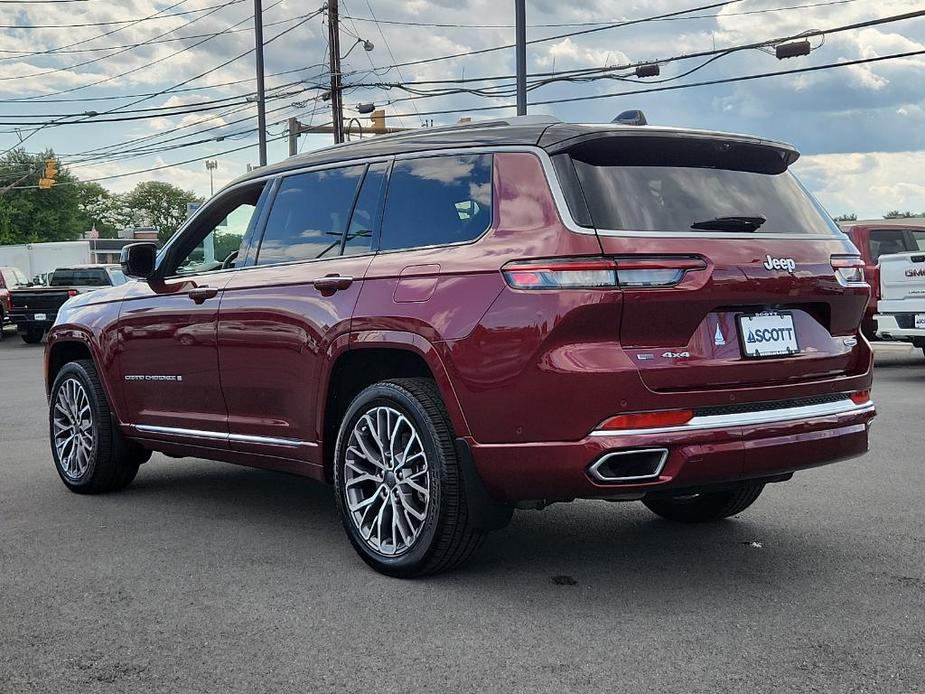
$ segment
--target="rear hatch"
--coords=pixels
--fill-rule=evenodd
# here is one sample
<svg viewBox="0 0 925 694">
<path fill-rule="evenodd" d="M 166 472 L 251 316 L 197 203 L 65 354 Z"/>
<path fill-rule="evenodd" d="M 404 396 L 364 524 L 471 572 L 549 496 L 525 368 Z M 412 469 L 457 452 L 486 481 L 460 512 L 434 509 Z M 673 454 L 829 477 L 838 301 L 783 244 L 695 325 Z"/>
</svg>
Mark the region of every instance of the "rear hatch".
<svg viewBox="0 0 925 694">
<path fill-rule="evenodd" d="M 925 313 L 925 252 L 906 253 L 880 256 L 880 272 L 881 300 L 879 304 L 879 312 L 884 313 L 915 312 Z"/>
<path fill-rule="evenodd" d="M 857 331 L 869 294 L 856 249 L 787 169 L 799 155 L 787 146 L 729 136 L 648 134 L 644 128 L 625 130 L 564 145 L 553 158 L 577 223 L 595 229 L 604 255 L 617 258 L 618 280 L 625 294 L 619 337 L 648 388 L 658 391 L 688 391 L 793 383 L 864 371 L 867 362 L 858 348 Z"/>
</svg>

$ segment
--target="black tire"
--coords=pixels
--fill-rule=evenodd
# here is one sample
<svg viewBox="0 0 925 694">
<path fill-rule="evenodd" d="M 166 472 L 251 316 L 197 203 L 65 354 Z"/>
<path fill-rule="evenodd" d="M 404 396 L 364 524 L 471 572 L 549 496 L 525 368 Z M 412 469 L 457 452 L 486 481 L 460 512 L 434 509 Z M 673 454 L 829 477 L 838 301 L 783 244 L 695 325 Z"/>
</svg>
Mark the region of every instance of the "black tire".
<svg viewBox="0 0 925 694">
<path fill-rule="evenodd" d="M 474 528 L 469 515 L 462 476 L 454 444 L 454 435 L 450 421 L 436 385 L 432 380 L 424 378 L 407 378 L 380 382 L 365 389 L 351 403 L 341 423 L 335 448 L 334 475 L 337 503 L 344 527 L 353 546 L 362 559 L 376 571 L 393 577 L 410 578 L 438 573 L 458 566 L 471 557 L 481 544 L 487 534 Z M 378 407 L 387 407 L 403 415 L 413 425 L 425 456 L 430 494 L 426 509 L 420 514 L 425 517 L 417 534 L 404 551 L 396 556 L 378 551 L 362 536 L 351 514 L 345 481 L 348 443 L 355 427 L 364 415 Z M 371 497 L 378 497 L 381 485 L 387 500 L 393 491 L 400 496 L 401 483 L 393 478 L 391 484 L 397 489 L 387 488 L 386 483 L 372 482 L 377 490 Z M 401 507 L 395 501 L 387 514 L 394 519 L 392 509 Z M 380 508 L 388 506 L 384 500 Z"/>
<path fill-rule="evenodd" d="M 115 491 L 125 488 L 133 481 L 140 465 L 150 457 L 149 452 L 126 440 L 116 425 L 107 399 L 93 362 L 88 359 L 68 363 L 60 370 L 52 386 L 49 409 L 49 427 L 52 455 L 59 475 L 66 486 L 75 493 L 91 494 Z M 87 398 L 91 415 L 90 427 L 93 449 L 84 456 L 86 467 L 79 475 L 67 472 L 55 441 L 56 424 L 55 415 L 59 392 L 71 379 L 81 384 Z"/>
<path fill-rule="evenodd" d="M 39 344 L 44 336 L 44 330 L 35 328 L 29 328 L 24 332 L 20 334 L 24 342 L 28 344 Z"/>
<path fill-rule="evenodd" d="M 764 488 L 764 482 L 742 482 L 734 488 L 694 495 L 673 497 L 660 496 L 643 498 L 643 503 L 654 513 L 669 520 L 686 523 L 700 523 L 720 520 L 737 514 L 743 511 L 755 502 Z"/>
</svg>

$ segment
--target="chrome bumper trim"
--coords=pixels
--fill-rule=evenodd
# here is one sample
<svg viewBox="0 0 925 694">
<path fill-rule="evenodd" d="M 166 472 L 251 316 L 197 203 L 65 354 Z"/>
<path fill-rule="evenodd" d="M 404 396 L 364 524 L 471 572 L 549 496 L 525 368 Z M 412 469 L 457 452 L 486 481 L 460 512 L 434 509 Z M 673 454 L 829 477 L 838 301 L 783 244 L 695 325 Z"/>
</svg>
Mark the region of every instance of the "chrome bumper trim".
<svg viewBox="0 0 925 694">
<path fill-rule="evenodd" d="M 837 402 L 754 412 L 695 417 L 685 424 L 676 426 L 618 430 L 598 430 L 591 432 L 590 436 L 601 437 L 614 437 L 634 435 L 646 435 L 689 432 L 693 433 L 705 430 L 778 423 L 814 418 L 862 414 L 876 411 L 873 401 L 858 405 L 849 399 Z"/>
</svg>

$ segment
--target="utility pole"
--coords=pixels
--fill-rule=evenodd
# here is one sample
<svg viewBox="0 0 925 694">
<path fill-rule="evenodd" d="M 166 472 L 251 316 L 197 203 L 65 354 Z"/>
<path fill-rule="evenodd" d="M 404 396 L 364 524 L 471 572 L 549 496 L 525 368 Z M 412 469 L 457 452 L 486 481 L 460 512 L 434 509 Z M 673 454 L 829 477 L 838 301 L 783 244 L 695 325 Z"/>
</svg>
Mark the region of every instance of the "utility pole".
<svg viewBox="0 0 925 694">
<path fill-rule="evenodd" d="M 343 108 L 342 103 L 341 62 L 339 44 L 339 33 L 338 0 L 327 0 L 329 39 L 329 54 L 331 91 L 330 95 L 332 111 L 334 143 L 338 144 L 344 142 Z"/>
<path fill-rule="evenodd" d="M 526 19 L 525 0 L 515 0 L 515 13 L 516 35 L 515 39 L 516 49 L 516 97 L 517 115 L 527 115 L 526 80 Z"/>
<path fill-rule="evenodd" d="M 259 165 L 264 167 L 267 163 L 267 145 L 265 99 L 263 42 L 262 0 L 254 0 L 255 40 L 256 73 L 257 95 L 259 157 Z"/>
</svg>

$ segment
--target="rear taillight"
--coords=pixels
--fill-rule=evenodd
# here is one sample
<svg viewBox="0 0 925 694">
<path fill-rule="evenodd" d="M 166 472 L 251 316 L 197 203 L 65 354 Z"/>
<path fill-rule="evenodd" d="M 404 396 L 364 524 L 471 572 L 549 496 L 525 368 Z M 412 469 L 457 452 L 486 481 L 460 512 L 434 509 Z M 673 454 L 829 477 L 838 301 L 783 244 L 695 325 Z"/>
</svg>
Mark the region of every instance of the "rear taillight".
<svg viewBox="0 0 925 694">
<path fill-rule="evenodd" d="M 611 418 L 602 423 L 598 430 L 618 430 L 652 428 L 684 425 L 694 417 L 694 412 L 690 410 L 669 410 L 665 411 L 647 412 L 618 415 Z"/>
<path fill-rule="evenodd" d="M 685 256 L 647 257 L 586 258 L 526 261 L 515 261 L 503 267 L 502 272 L 509 286 L 519 289 L 563 289 L 632 287 L 647 288 L 670 287 L 679 283 L 688 271 L 706 269 L 707 263 L 701 258 Z"/>
<path fill-rule="evenodd" d="M 581 259 L 569 260 L 512 262 L 505 266 L 502 271 L 507 282 L 511 287 L 519 289 L 558 289 L 581 288 L 605 288 L 617 286 L 616 271 L 616 263 L 610 259 Z"/>
<path fill-rule="evenodd" d="M 864 276 L 864 264 L 860 256 L 844 255 L 833 255 L 831 258 L 831 265 L 840 284 L 844 286 L 866 284 Z"/>
<path fill-rule="evenodd" d="M 79 292 L 77 290 L 71 289 L 69 290 L 68 291 L 68 298 L 72 297 L 77 296 Z"/>
<path fill-rule="evenodd" d="M 850 395 L 850 399 L 856 404 L 860 405 L 870 402 L 870 390 L 864 390 L 862 391 L 858 391 Z"/>
<path fill-rule="evenodd" d="M 631 257 L 617 259 L 618 281 L 621 286 L 630 287 L 669 287 L 678 284 L 684 277 L 687 272 L 706 269 L 707 264 L 702 258 L 678 256 L 668 256 L 656 257 Z"/>
</svg>

